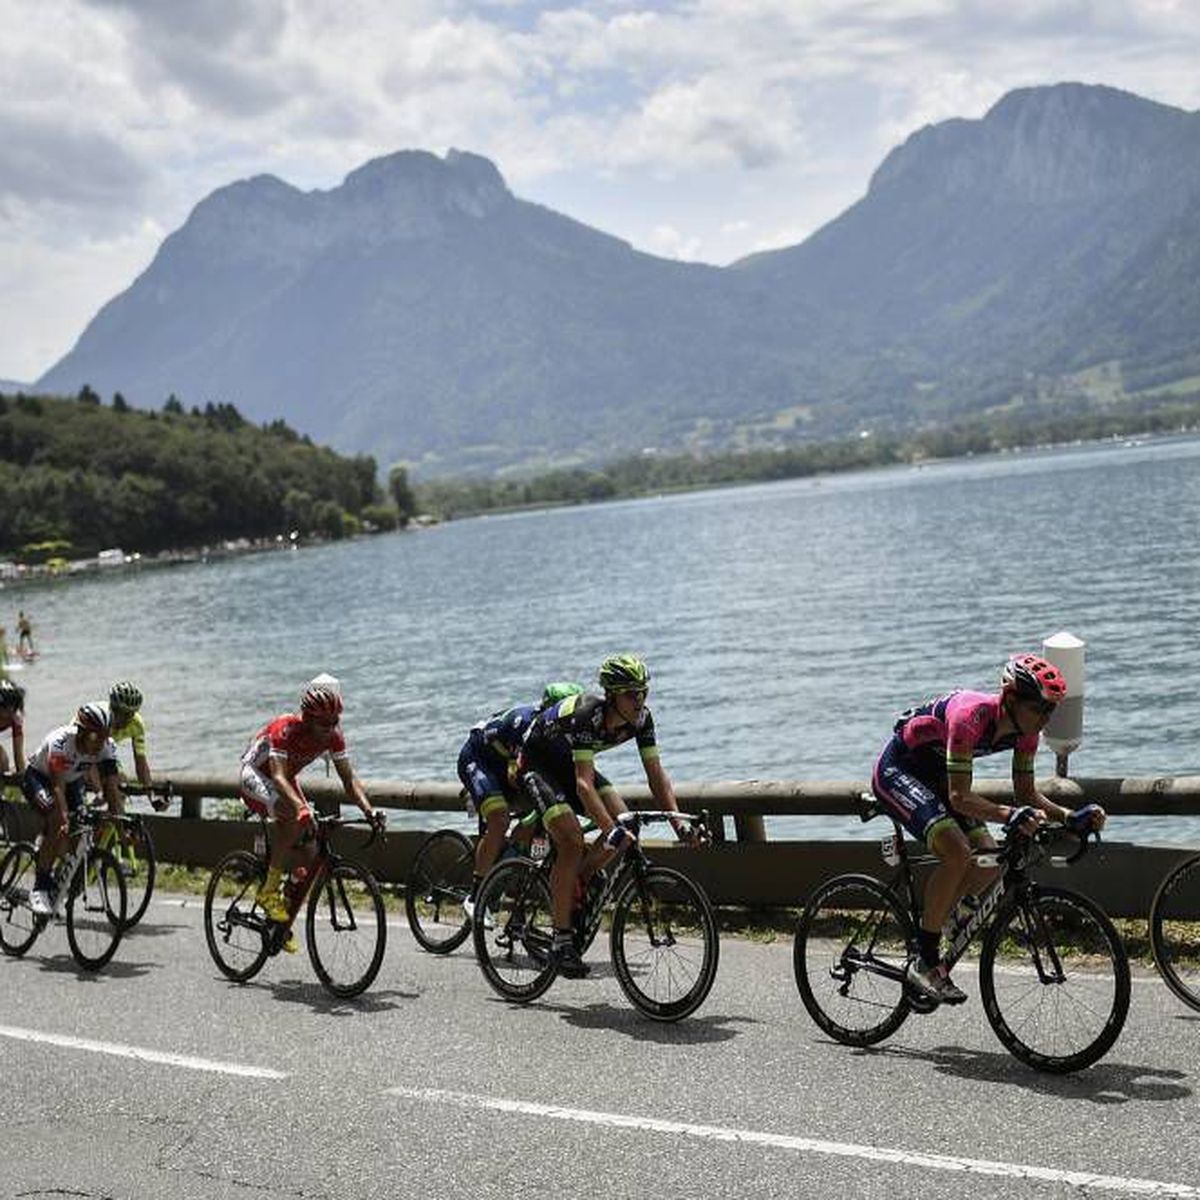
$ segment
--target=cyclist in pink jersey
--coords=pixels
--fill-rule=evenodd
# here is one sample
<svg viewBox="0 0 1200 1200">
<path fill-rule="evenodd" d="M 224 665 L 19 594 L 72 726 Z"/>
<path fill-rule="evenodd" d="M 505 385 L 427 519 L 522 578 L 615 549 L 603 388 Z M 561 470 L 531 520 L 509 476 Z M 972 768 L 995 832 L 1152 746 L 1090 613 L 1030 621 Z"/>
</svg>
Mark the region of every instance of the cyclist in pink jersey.
<svg viewBox="0 0 1200 1200">
<path fill-rule="evenodd" d="M 315 847 L 304 841 L 314 816 L 296 777 L 315 758 L 328 753 L 348 797 L 371 821 L 380 821 L 383 815 L 376 812 L 350 764 L 340 721 L 344 702 L 333 684 L 315 681 L 302 694 L 299 713 L 282 714 L 258 731 L 243 754 L 240 785 L 243 802 L 255 813 L 273 818 L 276 827 L 267 877 L 256 900 L 271 920 L 283 922 L 290 918 L 281 889 L 283 875 L 295 865 L 311 863 Z"/>
<path fill-rule="evenodd" d="M 990 820 L 1030 832 L 1048 816 L 1080 830 L 1103 827 L 1106 813 L 1096 804 L 1070 811 L 1037 791 L 1033 764 L 1043 728 L 1066 691 L 1066 682 L 1056 666 L 1033 654 L 1012 657 L 1003 668 L 1000 693 L 957 691 L 906 711 L 896 720 L 892 737 L 877 760 L 872 777 L 873 792 L 911 836 L 925 843 L 940 861 L 929 877 L 924 894 L 918 953 L 909 964 L 905 979 L 918 991 L 941 1002 L 962 1003 L 967 997 L 951 980 L 940 955 L 941 930 L 953 908 L 964 895 L 982 893 L 997 871 L 976 866 L 972 851 L 996 847 L 985 823 Z M 1012 750 L 1013 804 L 997 804 L 972 790 L 974 758 Z"/>
</svg>

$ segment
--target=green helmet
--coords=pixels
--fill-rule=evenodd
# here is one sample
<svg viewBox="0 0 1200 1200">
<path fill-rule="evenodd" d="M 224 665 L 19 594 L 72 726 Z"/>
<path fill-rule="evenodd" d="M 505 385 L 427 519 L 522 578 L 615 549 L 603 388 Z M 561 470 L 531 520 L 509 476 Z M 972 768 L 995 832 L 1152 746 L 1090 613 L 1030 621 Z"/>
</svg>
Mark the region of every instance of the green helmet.
<svg viewBox="0 0 1200 1200">
<path fill-rule="evenodd" d="M 615 655 L 605 659 L 599 670 L 599 681 L 605 692 L 642 691 L 648 689 L 650 676 L 646 664 L 638 657 L 631 655 Z"/>
<path fill-rule="evenodd" d="M 133 682 L 126 680 L 122 680 L 113 684 L 109 694 L 110 707 L 129 712 L 135 712 L 142 706 L 144 698 L 140 689 Z"/>
<path fill-rule="evenodd" d="M 542 697 L 542 706 L 546 707 L 574 694 L 582 694 L 585 690 L 584 686 L 576 682 L 562 681 L 548 683 L 545 687 Z"/>
</svg>

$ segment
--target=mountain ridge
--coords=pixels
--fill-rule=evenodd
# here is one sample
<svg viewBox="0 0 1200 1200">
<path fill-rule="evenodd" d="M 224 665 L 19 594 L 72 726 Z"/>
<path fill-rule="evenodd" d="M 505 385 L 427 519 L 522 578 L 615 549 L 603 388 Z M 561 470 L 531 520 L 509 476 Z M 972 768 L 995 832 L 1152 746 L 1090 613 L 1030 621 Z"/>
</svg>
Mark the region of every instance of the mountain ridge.
<svg viewBox="0 0 1200 1200">
<path fill-rule="evenodd" d="M 69 392 L 86 383 L 153 407 L 174 392 L 190 403 L 229 402 L 257 420 L 279 416 L 340 447 L 415 462 L 432 471 L 594 459 L 651 446 L 704 450 L 835 435 L 866 425 L 899 427 L 1018 399 L 1033 375 L 1058 381 L 1095 363 L 1119 359 L 1124 373 L 1188 371 L 1200 312 L 1200 116 L 1106 87 L 1069 83 L 1009 92 L 978 120 L 956 119 L 919 129 L 883 158 L 862 198 L 800 245 L 754 255 L 725 267 L 665 260 L 512 193 L 494 162 L 466 151 L 401 150 L 363 163 L 332 189 L 304 192 L 270 174 L 237 181 L 203 198 L 131 287 L 107 303 L 38 387 Z"/>
</svg>

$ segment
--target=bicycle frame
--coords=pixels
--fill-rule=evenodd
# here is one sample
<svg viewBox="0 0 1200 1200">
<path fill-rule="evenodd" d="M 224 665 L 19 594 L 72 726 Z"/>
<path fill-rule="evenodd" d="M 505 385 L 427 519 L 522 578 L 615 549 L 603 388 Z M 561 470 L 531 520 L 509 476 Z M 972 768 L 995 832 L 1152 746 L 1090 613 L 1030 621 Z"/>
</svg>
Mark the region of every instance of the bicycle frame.
<svg viewBox="0 0 1200 1200">
<path fill-rule="evenodd" d="M 1035 907 L 1024 903 L 1037 886 L 1028 876 L 1028 869 L 1040 847 L 1035 839 L 1024 839 L 995 848 L 976 849 L 971 856 L 978 867 L 1001 868 L 1001 872 L 988 886 L 969 916 L 955 920 L 950 929 L 943 959 L 947 971 L 951 970 L 997 912 L 1005 896 L 1011 897 L 1010 904 L 1019 906 L 1040 923 L 1043 919 Z M 919 927 L 922 909 L 913 868 L 934 864 L 939 860 L 932 854 L 911 855 L 906 844 L 902 827 L 892 818 L 893 834 L 881 840 L 881 851 L 887 863 L 898 863 L 898 869 L 883 885 L 903 901 L 914 931 Z M 1060 982 L 1066 977 L 1050 939 L 1034 939 L 1033 958 L 1042 983 Z M 855 959 L 859 968 L 903 983 L 905 976 L 905 967 L 868 959 Z M 1040 944 L 1048 947 L 1053 960 L 1048 971 L 1038 948 Z M 872 801 L 861 818 L 866 821 L 882 811 Z M 1067 859 L 1068 864 L 1081 856 L 1088 844 L 1084 835 L 1079 852 Z M 916 944 L 909 944 L 909 954 L 917 953 Z"/>
</svg>

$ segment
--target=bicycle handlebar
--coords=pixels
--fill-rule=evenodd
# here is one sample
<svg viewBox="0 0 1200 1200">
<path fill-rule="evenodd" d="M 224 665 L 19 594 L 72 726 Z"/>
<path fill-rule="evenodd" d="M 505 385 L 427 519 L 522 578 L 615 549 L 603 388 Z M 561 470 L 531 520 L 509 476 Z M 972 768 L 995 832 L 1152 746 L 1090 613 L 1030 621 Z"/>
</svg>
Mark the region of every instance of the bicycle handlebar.
<svg viewBox="0 0 1200 1200">
<path fill-rule="evenodd" d="M 1099 844 L 1101 840 L 1100 831 L 1092 829 L 1079 831 L 1064 823 L 1047 822 L 1038 826 L 1032 835 L 1024 834 L 1018 829 L 1011 830 L 1002 848 L 1007 852 L 1011 848 L 1016 852 L 1023 844 L 1045 847 L 1064 836 L 1077 841 L 1078 847 L 1073 853 L 1061 858 L 1046 855 L 1053 865 L 1067 866 L 1075 863 L 1088 852 L 1092 840 Z"/>
</svg>

